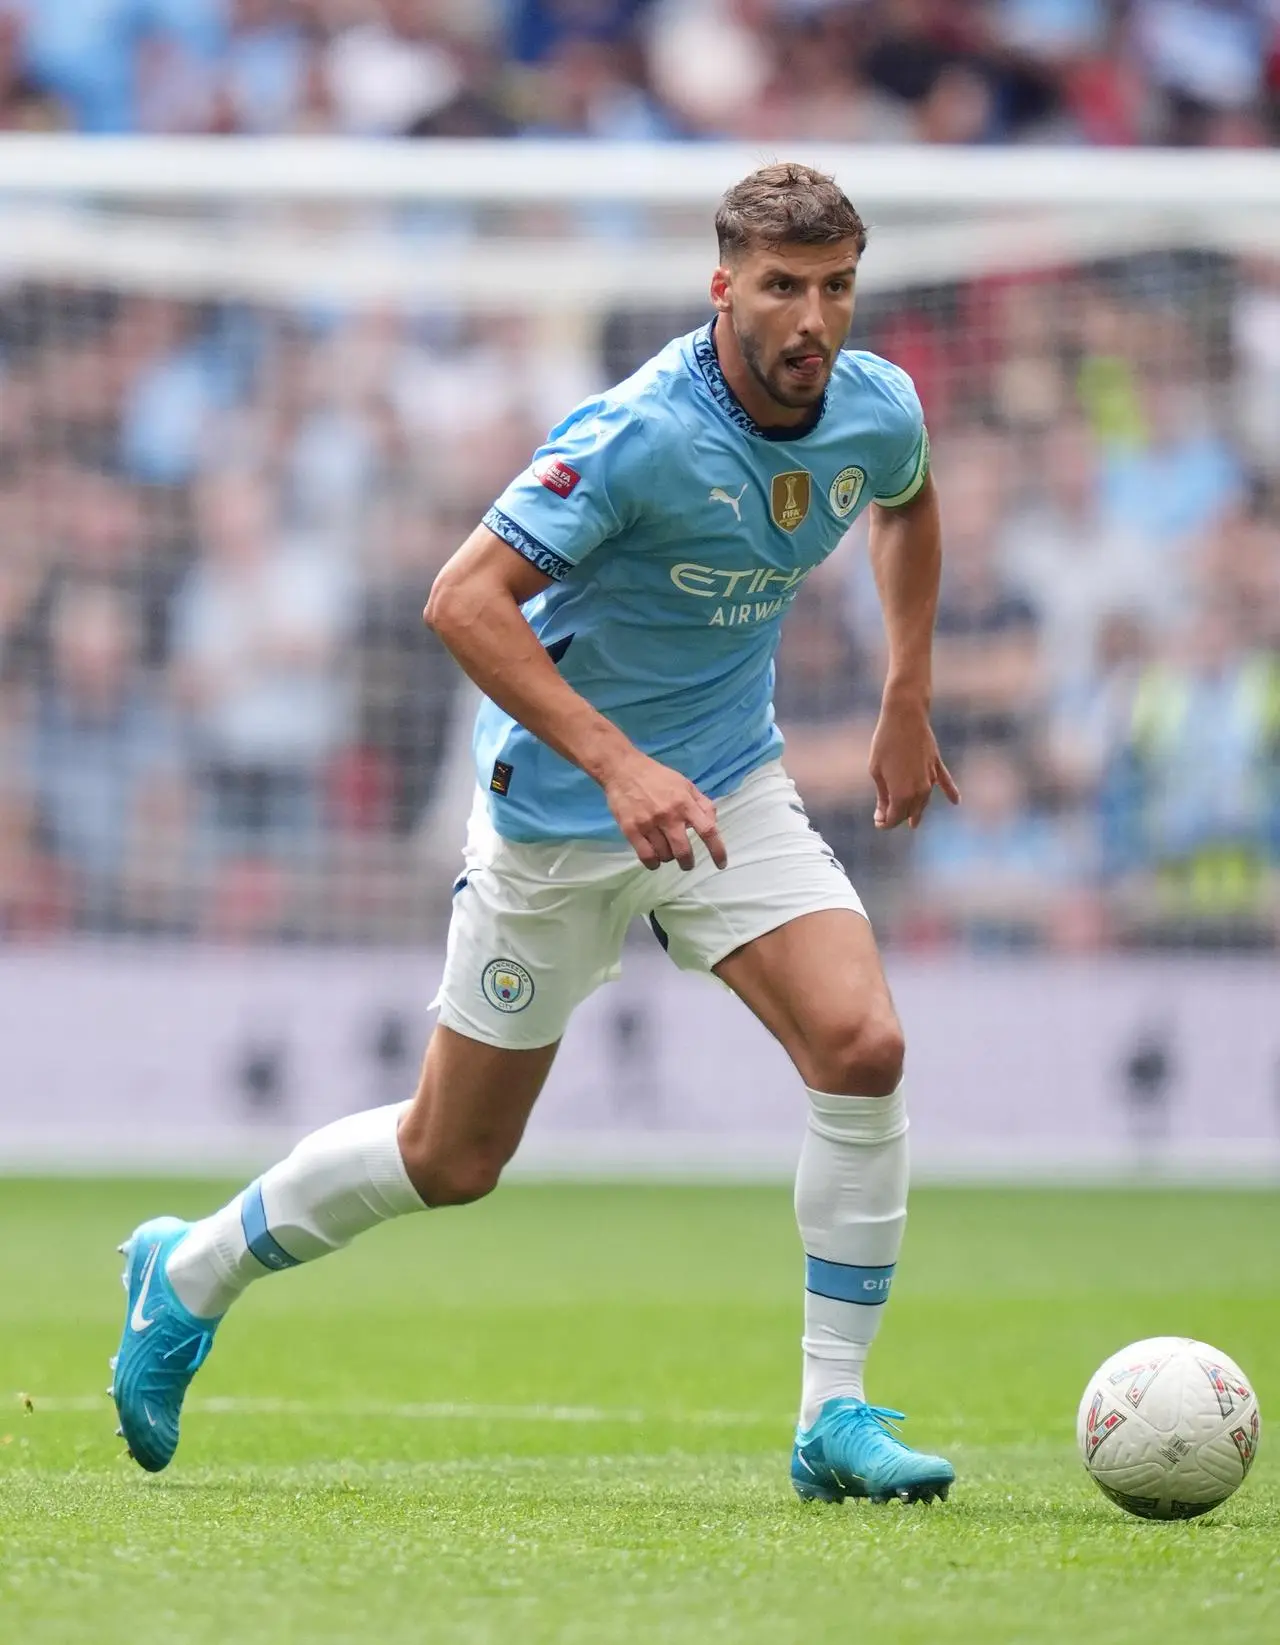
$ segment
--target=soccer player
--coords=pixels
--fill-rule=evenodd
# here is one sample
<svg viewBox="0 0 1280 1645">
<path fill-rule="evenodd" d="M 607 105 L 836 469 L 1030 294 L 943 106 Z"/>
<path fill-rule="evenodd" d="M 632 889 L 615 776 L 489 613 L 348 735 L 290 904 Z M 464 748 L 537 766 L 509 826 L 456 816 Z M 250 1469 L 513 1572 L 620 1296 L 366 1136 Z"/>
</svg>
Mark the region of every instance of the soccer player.
<svg viewBox="0 0 1280 1645">
<path fill-rule="evenodd" d="M 436 1026 L 413 1101 L 353 1114 L 314 1133 L 222 1209 L 198 1222 L 152 1219 L 126 1241 L 127 1316 L 113 1381 L 123 1437 L 144 1469 L 163 1469 L 176 1449 L 181 1402 L 226 1310 L 253 1280 L 324 1255 L 389 1217 L 473 1201 L 491 1191 L 518 1144 L 574 1006 L 617 971 L 625 929 L 639 914 L 680 967 L 714 972 L 783 1044 L 807 1090 L 808 1119 L 794 1195 L 805 1255 L 803 1389 L 791 1478 L 805 1499 L 944 1497 L 955 1473 L 947 1461 L 908 1449 L 889 1422 L 900 1414 L 865 1402 L 862 1371 L 890 1289 L 905 1221 L 908 1171 L 902 1035 L 861 901 L 785 775 L 770 699 L 779 626 L 800 585 L 869 505 L 871 554 L 888 636 L 888 672 L 870 758 L 879 827 L 918 826 L 935 785 L 959 802 L 929 725 L 931 645 L 941 561 L 939 517 L 921 408 L 909 377 L 872 353 L 844 352 L 866 230 L 833 179 L 797 164 L 766 166 L 727 191 L 716 215 L 720 262 L 711 279 L 712 322 L 669 345 L 625 382 L 572 410 L 437 577 L 424 616 L 485 695 L 474 737 L 480 787 L 455 896 Z"/>
</svg>

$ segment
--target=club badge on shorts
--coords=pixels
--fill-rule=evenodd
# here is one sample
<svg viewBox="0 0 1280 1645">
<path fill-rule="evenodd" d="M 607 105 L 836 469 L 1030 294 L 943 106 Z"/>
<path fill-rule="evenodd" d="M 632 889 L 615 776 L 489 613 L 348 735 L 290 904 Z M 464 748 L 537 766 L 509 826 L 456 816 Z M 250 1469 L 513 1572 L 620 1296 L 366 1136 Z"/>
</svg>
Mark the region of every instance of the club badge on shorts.
<svg viewBox="0 0 1280 1645">
<path fill-rule="evenodd" d="M 533 979 L 524 967 L 507 958 L 500 958 L 488 963 L 482 974 L 482 987 L 486 998 L 495 1009 L 506 1014 L 518 1012 L 526 1008 L 532 1000 L 535 990 Z"/>
<path fill-rule="evenodd" d="M 774 523 L 787 532 L 794 532 L 807 516 L 810 505 L 812 486 L 811 476 L 806 470 L 785 472 L 774 475 L 771 482 L 770 497 L 771 513 Z"/>
</svg>

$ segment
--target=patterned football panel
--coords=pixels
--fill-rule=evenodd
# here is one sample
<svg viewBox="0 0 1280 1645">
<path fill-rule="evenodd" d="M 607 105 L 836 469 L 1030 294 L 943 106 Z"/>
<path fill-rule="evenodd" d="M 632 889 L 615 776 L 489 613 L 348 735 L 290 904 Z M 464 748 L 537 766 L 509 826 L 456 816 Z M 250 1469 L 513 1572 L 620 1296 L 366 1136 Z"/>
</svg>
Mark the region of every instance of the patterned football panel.
<svg viewBox="0 0 1280 1645">
<path fill-rule="evenodd" d="M 1122 1408 L 1140 1413 L 1145 1423 L 1154 1430 L 1168 1432 L 1177 1426 L 1182 1404 L 1180 1368 L 1181 1344 L 1175 1339 L 1152 1339 L 1114 1356 L 1106 1369 L 1105 1384 Z"/>
<path fill-rule="evenodd" d="M 1193 1518 L 1211 1511 L 1217 1503 L 1190 1503 L 1167 1497 L 1141 1497 L 1117 1490 L 1099 1480 L 1099 1488 L 1111 1501 L 1135 1516 L 1151 1520 L 1168 1521 Z"/>
<path fill-rule="evenodd" d="M 1223 1500 L 1243 1482 L 1256 1447 L 1254 1424 L 1258 1407 L 1251 1387 L 1237 1363 L 1208 1344 L 1189 1342 L 1182 1357 L 1183 1375 L 1183 1415 L 1178 1431 L 1192 1442 L 1195 1451 L 1177 1471 L 1175 1496 L 1187 1503 Z"/>
<path fill-rule="evenodd" d="M 1192 1502 L 1175 1499 L 1168 1504 L 1168 1512 L 1159 1516 L 1172 1520 L 1183 1520 L 1195 1518 L 1209 1512 L 1220 1503 L 1214 1502 Z"/>
<path fill-rule="evenodd" d="M 1147 1424 L 1139 1413 L 1119 1411 L 1110 1397 L 1110 1392 L 1104 1383 L 1097 1391 L 1102 1397 L 1101 1412 L 1090 1434 L 1087 1418 L 1082 1455 L 1086 1467 L 1095 1480 L 1122 1492 L 1139 1497 L 1158 1497 L 1162 1492 L 1168 1471 L 1168 1462 L 1156 1453 L 1161 1436 Z M 1109 1424 L 1111 1417 L 1119 1419 Z"/>
<path fill-rule="evenodd" d="M 1260 1414 L 1255 1404 L 1247 1419 L 1229 1428 L 1229 1436 L 1240 1455 L 1243 1471 L 1247 1475 L 1256 1457 L 1260 1439 L 1261 1425 Z"/>
<path fill-rule="evenodd" d="M 1195 1453 L 1177 1470 L 1173 1486 L 1173 1494 L 1186 1501 L 1221 1501 L 1234 1492 L 1243 1482 L 1246 1470 L 1229 1432 L 1221 1431 L 1211 1439 L 1201 1444 Z"/>
<path fill-rule="evenodd" d="M 1108 1499 L 1126 1511 L 1138 1517 L 1156 1519 L 1167 1517 L 1158 1498 L 1138 1496 L 1115 1488 L 1102 1480 L 1097 1480 L 1099 1488 Z"/>
<path fill-rule="evenodd" d="M 1104 1418 L 1113 1413 L 1104 1406 L 1103 1421 L 1096 1426 L 1091 1440 L 1094 1448 L 1085 1465 L 1099 1485 L 1136 1497 L 1157 1499 L 1159 1510 L 1153 1517 L 1169 1517 L 1172 1503 L 1215 1505 L 1231 1494 L 1243 1480 L 1244 1472 L 1237 1449 L 1229 1434 L 1220 1427 L 1206 1442 L 1194 1443 L 1180 1429 L 1157 1431 L 1132 1412 L 1108 1429 Z"/>
<path fill-rule="evenodd" d="M 1210 1400 L 1224 1418 L 1239 1417 L 1256 1404 L 1252 1388 L 1240 1367 L 1230 1358 L 1208 1344 L 1195 1342 L 1187 1344 L 1186 1357 L 1207 1385 L 1209 1391 L 1203 1394 L 1207 1404 Z"/>
</svg>

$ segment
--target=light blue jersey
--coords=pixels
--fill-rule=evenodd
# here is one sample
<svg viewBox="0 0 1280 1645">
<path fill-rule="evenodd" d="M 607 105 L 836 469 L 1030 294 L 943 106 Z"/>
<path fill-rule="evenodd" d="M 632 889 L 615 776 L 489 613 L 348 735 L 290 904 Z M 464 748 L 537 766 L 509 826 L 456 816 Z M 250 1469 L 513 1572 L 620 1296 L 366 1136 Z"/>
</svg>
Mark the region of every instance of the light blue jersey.
<svg viewBox="0 0 1280 1645">
<path fill-rule="evenodd" d="M 681 772 L 712 800 L 733 792 L 749 772 L 780 755 L 783 741 L 772 716 L 773 664 L 782 618 L 806 575 L 829 555 L 870 500 L 898 507 L 918 494 L 928 471 L 928 439 L 914 385 L 902 370 L 866 351 L 839 353 L 818 421 L 798 437 L 760 430 L 733 394 L 720 370 L 709 325 L 672 342 L 624 383 L 574 409 L 484 517 L 484 524 L 556 582 L 524 607 L 524 614 L 568 682 L 648 755 Z M 496 830 L 510 840 L 622 839 L 598 785 L 486 699 L 477 718 L 474 756 Z"/>
</svg>

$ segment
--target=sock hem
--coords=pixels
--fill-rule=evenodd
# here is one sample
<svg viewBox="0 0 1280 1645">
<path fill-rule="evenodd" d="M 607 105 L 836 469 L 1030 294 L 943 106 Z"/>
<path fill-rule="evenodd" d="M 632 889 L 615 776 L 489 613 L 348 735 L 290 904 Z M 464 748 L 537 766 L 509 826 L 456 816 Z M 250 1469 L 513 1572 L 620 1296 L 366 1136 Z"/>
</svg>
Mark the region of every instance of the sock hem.
<svg viewBox="0 0 1280 1645">
<path fill-rule="evenodd" d="M 407 1103 L 399 1106 L 390 1139 L 380 1138 L 372 1145 L 366 1147 L 364 1158 L 370 1181 L 384 1200 L 389 1211 L 396 1216 L 428 1208 L 409 1176 L 400 1147 L 398 1138 L 399 1120 L 411 1104 Z"/>
<path fill-rule="evenodd" d="M 809 1104 L 809 1127 L 819 1135 L 833 1141 L 856 1145 L 873 1145 L 896 1140 L 908 1133 L 909 1125 L 902 1085 L 889 1097 L 846 1096 L 822 1092 L 806 1087 Z"/>
</svg>

